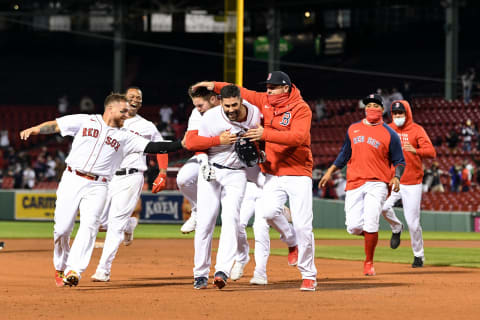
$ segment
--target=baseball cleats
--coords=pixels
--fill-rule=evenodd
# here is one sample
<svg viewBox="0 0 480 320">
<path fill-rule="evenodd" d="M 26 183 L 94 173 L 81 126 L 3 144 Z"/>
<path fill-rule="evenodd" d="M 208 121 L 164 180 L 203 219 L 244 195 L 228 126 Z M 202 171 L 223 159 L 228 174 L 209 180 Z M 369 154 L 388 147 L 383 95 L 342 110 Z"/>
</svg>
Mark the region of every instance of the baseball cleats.
<svg viewBox="0 0 480 320">
<path fill-rule="evenodd" d="M 2 240 L 0 243 L 0 250 L 3 250 L 4 246 L 5 248 L 5 244 Z"/>
<path fill-rule="evenodd" d="M 63 287 L 65 285 L 63 281 L 64 277 L 64 272 L 62 271 L 56 270 L 55 273 L 55 283 L 57 287 Z"/>
<path fill-rule="evenodd" d="M 240 262 L 236 261 L 232 269 L 230 277 L 233 281 L 239 280 L 243 275 L 244 269 L 246 265 L 247 264 L 238 263 Z"/>
<path fill-rule="evenodd" d="M 133 234 L 135 229 L 138 224 L 139 218 L 135 215 L 133 215 L 133 216 L 129 218 L 129 221 L 127 225 L 126 229 L 124 233 L 124 245 L 127 246 L 131 245 L 133 241 Z"/>
<path fill-rule="evenodd" d="M 364 264 L 364 272 L 363 272 L 365 276 L 374 276 L 376 275 L 374 267 L 372 261 L 365 261 Z"/>
<path fill-rule="evenodd" d="M 412 264 L 412 268 L 418 268 L 423 267 L 423 258 L 421 257 L 414 257 L 414 260 Z"/>
<path fill-rule="evenodd" d="M 302 284 L 300 288 L 301 291 L 315 291 L 316 289 L 317 283 L 315 280 L 309 279 L 303 279 L 302 282 Z"/>
<path fill-rule="evenodd" d="M 64 276 L 63 281 L 64 284 L 70 286 L 77 286 L 80 278 L 77 272 L 71 270 Z"/>
<path fill-rule="evenodd" d="M 219 271 L 215 273 L 214 281 L 214 285 L 219 289 L 221 289 L 226 286 L 227 281 L 227 277 L 228 278 L 224 272 L 220 271 Z"/>
<path fill-rule="evenodd" d="M 403 229 L 403 225 L 402 228 L 399 233 L 393 233 L 392 231 L 392 235 L 390 241 L 390 245 L 391 249 L 395 249 L 398 248 L 401 242 L 401 234 Z"/>
<path fill-rule="evenodd" d="M 295 247 L 289 247 L 288 250 L 289 250 L 288 257 L 288 265 L 292 266 L 296 266 L 298 262 L 298 246 L 293 246 Z"/>
<path fill-rule="evenodd" d="M 250 284 L 255 285 L 267 285 L 268 283 L 267 278 L 260 276 L 254 274 L 254 277 L 251 278 L 250 283 Z"/>
<path fill-rule="evenodd" d="M 208 279 L 205 277 L 198 277 L 194 279 L 194 286 L 193 284 L 194 289 L 200 290 L 201 289 L 206 289 L 208 286 Z"/>
<path fill-rule="evenodd" d="M 99 271 L 97 270 L 95 274 L 91 276 L 92 281 L 95 282 L 109 282 L 110 280 L 110 274 L 105 272 Z"/>
<path fill-rule="evenodd" d="M 181 230 L 182 233 L 187 234 L 191 232 L 195 231 L 196 225 L 196 217 L 192 215 L 182 226 L 180 230 Z"/>
</svg>

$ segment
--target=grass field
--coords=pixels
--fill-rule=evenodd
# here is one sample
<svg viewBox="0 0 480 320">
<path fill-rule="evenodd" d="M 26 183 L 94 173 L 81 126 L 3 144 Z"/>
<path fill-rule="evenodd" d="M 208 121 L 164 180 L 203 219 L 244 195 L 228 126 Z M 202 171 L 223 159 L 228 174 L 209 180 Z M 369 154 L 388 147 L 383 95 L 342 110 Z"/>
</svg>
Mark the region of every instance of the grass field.
<svg viewBox="0 0 480 320">
<path fill-rule="evenodd" d="M 424 241 L 434 240 L 457 241 L 478 241 L 479 248 L 458 248 L 426 247 L 425 252 L 427 259 L 425 263 L 430 265 L 471 267 L 480 268 L 480 233 L 462 232 L 423 232 Z M 30 238 L 53 238 L 53 222 L 6 222 L 0 221 L 0 240 Z M 194 234 L 181 234 L 179 230 L 180 225 L 140 224 L 135 231 L 135 238 L 140 239 L 193 239 Z M 326 246 L 318 245 L 316 249 L 315 257 L 320 258 L 350 260 L 364 260 L 363 249 L 357 245 L 347 246 L 330 245 Z M 410 246 L 402 246 L 394 251 L 387 247 L 378 246 L 374 260 L 383 262 L 406 263 L 412 263 L 412 254 Z M 358 240 L 357 236 L 350 235 L 343 229 L 315 229 L 314 233 L 317 240 Z M 379 240 L 388 240 L 392 234 L 388 231 L 379 231 Z M 287 255 L 287 249 L 272 249 L 272 255 Z M 407 243 L 410 235 L 405 231 L 402 235 L 402 240 Z M 252 228 L 247 228 L 248 239 L 253 239 L 253 233 Z M 271 234 L 272 239 L 279 239 L 279 234 L 272 229 Z M 219 237 L 220 228 L 216 227 L 214 235 L 215 239 Z M 105 233 L 99 233 L 99 238 L 105 238 Z M 74 235 L 78 226 L 78 222 L 74 230 Z"/>
</svg>

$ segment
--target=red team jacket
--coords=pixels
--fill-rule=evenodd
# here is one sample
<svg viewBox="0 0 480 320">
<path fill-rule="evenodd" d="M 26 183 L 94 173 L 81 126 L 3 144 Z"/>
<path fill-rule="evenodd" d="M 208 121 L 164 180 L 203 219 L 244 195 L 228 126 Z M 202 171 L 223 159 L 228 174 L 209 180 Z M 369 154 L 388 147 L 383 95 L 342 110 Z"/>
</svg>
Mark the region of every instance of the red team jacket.
<svg viewBox="0 0 480 320">
<path fill-rule="evenodd" d="M 259 108 L 264 117 L 264 131 L 262 137 L 265 142 L 266 161 L 261 166 L 263 172 L 278 176 L 307 176 L 312 177 L 313 159 L 310 146 L 311 142 L 310 132 L 312 113 L 310 108 L 300 95 L 300 91 L 292 83 L 292 89 L 288 99 L 284 104 L 284 106 L 275 108 L 268 103 L 267 92 L 258 92 L 241 88 L 241 97 Z M 223 82 L 215 82 L 215 86 L 214 91 L 218 93 L 225 86 L 230 84 Z"/>
<path fill-rule="evenodd" d="M 402 103 L 406 110 L 406 117 L 405 124 L 401 127 L 397 127 L 393 122 L 388 125 L 398 134 L 401 141 L 402 147 L 407 141 L 416 149 L 417 155 L 407 151 L 404 152 L 406 163 L 405 170 L 400 182 L 401 184 L 410 185 L 420 184 L 422 181 L 424 173 L 422 166 L 422 158 L 435 158 L 436 154 L 435 150 L 428 136 L 423 127 L 415 123 L 413 119 L 411 108 L 408 102 L 404 100 L 393 101 L 392 105 L 397 102 Z"/>
<path fill-rule="evenodd" d="M 389 126 L 383 123 L 373 126 L 365 124 L 363 119 L 362 121 L 352 124 L 348 129 L 344 143 L 340 152 L 334 163 L 335 167 L 342 168 L 347 164 L 347 179 L 346 190 L 350 190 L 358 188 L 368 181 L 379 181 L 389 183 L 392 177 L 390 169 L 391 165 L 397 166 L 400 165 L 405 166 L 405 162 L 399 137 Z"/>
</svg>

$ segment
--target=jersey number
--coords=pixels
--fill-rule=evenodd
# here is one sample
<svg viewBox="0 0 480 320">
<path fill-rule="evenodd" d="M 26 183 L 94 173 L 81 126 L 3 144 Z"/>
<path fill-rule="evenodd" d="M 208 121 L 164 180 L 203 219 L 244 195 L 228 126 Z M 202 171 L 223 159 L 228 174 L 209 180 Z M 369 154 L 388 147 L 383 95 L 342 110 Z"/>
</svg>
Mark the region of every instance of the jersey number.
<svg viewBox="0 0 480 320">
<path fill-rule="evenodd" d="M 291 118 L 291 116 L 290 112 L 286 112 L 283 116 L 282 121 L 281 120 L 280 125 L 287 126 L 288 126 Z"/>
</svg>

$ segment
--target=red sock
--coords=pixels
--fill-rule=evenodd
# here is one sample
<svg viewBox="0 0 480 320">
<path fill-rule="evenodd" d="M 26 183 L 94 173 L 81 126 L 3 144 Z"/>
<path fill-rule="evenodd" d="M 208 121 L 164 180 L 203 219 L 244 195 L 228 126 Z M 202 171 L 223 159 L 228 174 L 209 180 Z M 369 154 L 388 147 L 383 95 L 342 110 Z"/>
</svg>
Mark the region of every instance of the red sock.
<svg viewBox="0 0 480 320">
<path fill-rule="evenodd" d="M 369 261 L 373 262 L 373 259 L 376 246 L 378 242 L 378 232 L 371 233 L 365 232 L 364 231 L 365 240 L 364 244 L 365 248 L 366 261 Z"/>
</svg>

